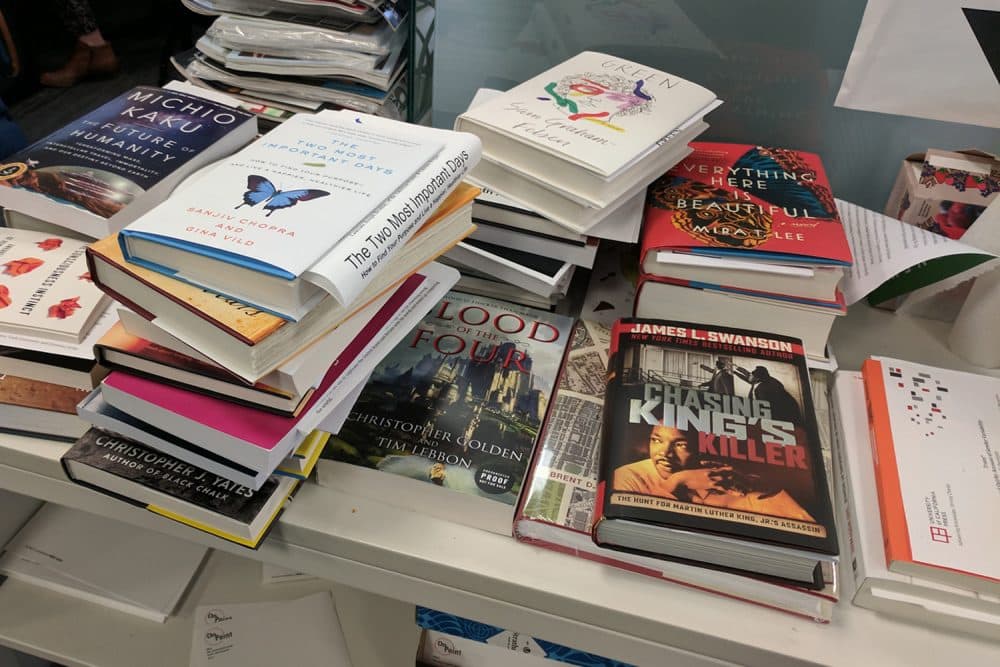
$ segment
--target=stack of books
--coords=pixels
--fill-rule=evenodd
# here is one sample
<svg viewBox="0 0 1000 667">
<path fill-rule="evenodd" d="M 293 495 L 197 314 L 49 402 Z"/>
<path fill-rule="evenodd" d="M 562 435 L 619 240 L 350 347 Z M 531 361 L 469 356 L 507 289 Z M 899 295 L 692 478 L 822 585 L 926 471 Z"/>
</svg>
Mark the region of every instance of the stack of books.
<svg viewBox="0 0 1000 667">
<path fill-rule="evenodd" d="M 760 525 L 746 534 L 749 538 L 776 537 L 762 526 L 774 512 L 761 503 L 761 515 L 748 510 L 747 501 L 765 487 L 791 490 L 800 502 L 819 506 L 828 495 L 823 485 L 812 491 L 805 471 L 786 472 L 783 466 L 768 465 L 766 456 L 742 456 L 741 449 L 761 446 L 735 436 L 725 454 L 710 442 L 713 414 L 710 404 L 735 406 L 751 388 L 743 386 L 737 391 L 718 379 L 712 384 L 711 352 L 648 343 L 639 356 L 656 360 L 628 370 L 627 377 L 646 379 L 638 388 L 651 387 L 649 402 L 636 399 L 636 416 L 644 408 L 672 426 L 682 419 L 698 419 L 697 434 L 685 430 L 687 445 L 654 444 L 653 436 L 667 427 L 629 422 L 630 406 L 606 409 L 605 371 L 615 360 L 609 356 L 612 328 L 598 322 L 581 320 L 560 376 L 547 425 L 532 464 L 514 523 L 514 536 L 522 541 L 638 573 L 828 623 L 840 594 L 836 567 L 822 567 L 822 582 L 789 582 L 759 573 L 723 569 L 714 564 L 709 567 L 699 558 L 663 560 L 663 552 L 615 548 L 594 541 L 594 520 L 612 513 L 618 501 L 646 511 L 636 520 L 664 520 L 669 504 L 679 514 L 711 514 L 725 518 L 709 526 L 691 526 L 692 533 L 730 531 Z M 680 481 L 700 471 L 718 471 L 718 488 L 697 498 Z M 620 484 L 624 488 L 615 490 L 619 461 L 627 468 L 648 468 L 645 480 L 663 480 L 657 485 Z M 796 373 L 780 372 L 796 403 L 808 407 L 808 389 Z M 806 430 L 793 430 L 809 450 L 808 464 L 823 467 L 814 439 L 806 441 Z M 635 352 L 618 348 L 618 354 L 635 361 Z M 679 481 L 669 493 L 664 484 L 673 476 Z M 694 407 L 696 399 L 703 408 L 682 413 L 682 405 Z M 665 399 L 654 408 L 650 403 L 661 394 Z M 622 428 L 638 432 L 623 439 Z M 767 362 L 778 376 L 779 364 Z M 717 360 L 737 359 L 716 353 Z M 657 516 L 652 508 L 663 508 L 663 516 Z M 717 549 L 704 549 L 706 556 Z M 610 504 L 605 494 L 612 490 Z"/>
<path fill-rule="evenodd" d="M 997 566 L 998 538 L 994 520 L 1000 508 L 997 491 L 1000 456 L 995 447 L 998 426 L 996 403 L 1000 379 L 941 368 L 881 356 L 865 362 L 861 373 L 838 371 L 834 384 L 837 433 L 837 492 L 854 571 L 853 603 L 857 605 L 933 627 L 995 639 L 1000 631 L 1000 571 Z"/>
<path fill-rule="evenodd" d="M 457 117 L 454 129 L 472 131 L 483 140 L 483 159 L 470 175 L 470 180 L 510 198 L 551 221 L 577 233 L 585 234 L 645 191 L 648 185 L 689 153 L 688 143 L 708 128 L 701 118 L 721 103 L 710 90 L 674 75 L 602 53 L 584 52 L 468 110 Z"/>
<path fill-rule="evenodd" d="M 548 418 L 554 384 L 570 339 L 573 321 L 569 317 L 500 300 L 453 291 L 448 293 L 375 368 L 344 424 L 323 452 L 317 475 L 319 483 L 357 496 L 372 497 L 401 508 L 510 536 L 514 512 L 542 426 Z"/>
<path fill-rule="evenodd" d="M 635 299 L 636 317 L 690 319 L 706 323 L 754 329 L 776 329 L 803 340 L 808 356 L 821 361 L 829 357 L 825 346 L 835 319 L 847 313 L 845 302 L 838 286 L 853 258 L 819 155 L 795 150 L 738 144 L 694 142 L 693 153 L 655 182 L 649 190 L 641 243 L 640 276 Z"/>
<path fill-rule="evenodd" d="M 76 405 L 91 389 L 96 378 L 93 344 L 113 321 L 106 296 L 91 281 L 85 261 L 86 243 L 69 237 L 28 230 L 2 228 L 0 232 L 0 431 L 38 435 L 50 438 L 76 440 L 87 428 L 76 414 Z"/>
<path fill-rule="evenodd" d="M 381 2 L 227 2 L 188 0 L 185 4 L 197 12 L 219 16 L 191 50 L 171 57 L 173 64 L 183 77 L 195 85 L 223 91 L 238 98 L 243 108 L 255 112 L 270 128 L 297 113 L 311 113 L 327 108 L 345 108 L 399 120 L 407 119 L 407 66 L 408 4 Z"/>
<path fill-rule="evenodd" d="M 457 280 L 457 272 L 432 261 L 472 230 L 471 205 L 479 190 L 460 181 L 478 157 L 479 143 L 473 135 L 413 126 L 346 111 L 297 116 L 177 189 L 168 199 L 122 231 L 87 246 L 87 259 L 95 284 L 124 306 L 120 323 L 97 342 L 98 354 L 113 369 L 77 408 L 82 418 L 105 431 L 89 431 L 63 458 L 69 477 L 145 505 L 148 509 L 255 548 L 301 479 L 308 476 L 330 432 L 338 430 L 356 390 L 371 371 Z"/>
</svg>

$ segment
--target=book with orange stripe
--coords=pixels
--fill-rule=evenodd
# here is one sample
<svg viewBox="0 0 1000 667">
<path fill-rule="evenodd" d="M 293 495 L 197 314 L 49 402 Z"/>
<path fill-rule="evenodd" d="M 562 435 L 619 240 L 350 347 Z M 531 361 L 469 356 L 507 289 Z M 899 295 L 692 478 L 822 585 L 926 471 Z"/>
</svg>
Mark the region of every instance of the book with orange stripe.
<svg viewBox="0 0 1000 667">
<path fill-rule="evenodd" d="M 888 570 L 992 595 L 1000 594 L 1000 537 L 995 518 L 1000 510 L 1000 394 L 1000 379 L 888 358 L 867 359 L 862 368 L 873 448 L 874 467 Z"/>
<path fill-rule="evenodd" d="M 345 305 L 327 298 L 296 322 L 287 321 L 256 308 L 125 261 L 116 235 L 96 242 L 87 248 L 88 267 L 95 283 L 103 290 L 176 338 L 200 351 L 216 363 L 249 382 L 255 382 L 331 330 L 381 295 L 388 293 L 406 278 L 449 249 L 476 228 L 471 222 L 471 206 L 480 189 L 461 183 L 396 256 L 367 287 L 355 302 Z"/>
</svg>

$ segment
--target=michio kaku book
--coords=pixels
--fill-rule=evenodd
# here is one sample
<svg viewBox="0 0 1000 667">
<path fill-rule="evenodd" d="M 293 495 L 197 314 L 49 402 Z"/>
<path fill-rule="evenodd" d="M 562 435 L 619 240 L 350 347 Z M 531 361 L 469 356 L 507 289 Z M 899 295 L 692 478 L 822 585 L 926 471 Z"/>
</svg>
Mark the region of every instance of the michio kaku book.
<svg viewBox="0 0 1000 667">
<path fill-rule="evenodd" d="M 649 187 L 642 249 L 682 249 L 710 254 L 744 255 L 758 259 L 775 258 L 786 262 L 844 266 L 851 264 L 851 253 L 824 168 L 818 155 L 789 149 L 725 143 L 691 142 L 694 152 Z"/>
<path fill-rule="evenodd" d="M 802 343 L 796 339 L 773 334 L 673 321 L 629 319 L 618 321 L 612 330 L 594 535 L 597 544 L 723 569 L 771 577 L 820 589 L 838 554 L 830 497 Z"/>
<path fill-rule="evenodd" d="M 639 573 L 828 623 L 839 595 L 836 569 L 832 571 L 834 578 L 821 590 L 775 584 L 752 577 L 635 554 L 601 548 L 591 538 L 600 460 L 600 442 L 604 408 L 606 371 L 611 327 L 591 321 L 579 320 L 574 330 L 572 343 L 562 370 L 545 428 L 533 460 L 514 524 L 514 536 L 521 541 Z M 703 368 L 700 372 L 702 380 L 710 377 Z"/>
<path fill-rule="evenodd" d="M 125 92 L 28 147 L 10 156 L 0 170 L 0 205 L 95 238 L 113 233 L 166 196 L 179 180 L 196 169 L 237 149 L 256 135 L 256 123 L 252 114 L 176 90 L 141 85 Z"/>
<path fill-rule="evenodd" d="M 319 472 L 320 483 L 503 534 L 510 534 L 514 509 L 569 340 L 573 321 L 569 317 L 491 299 L 450 292 L 431 312 L 375 369 L 339 434 L 328 443 Z"/>
</svg>

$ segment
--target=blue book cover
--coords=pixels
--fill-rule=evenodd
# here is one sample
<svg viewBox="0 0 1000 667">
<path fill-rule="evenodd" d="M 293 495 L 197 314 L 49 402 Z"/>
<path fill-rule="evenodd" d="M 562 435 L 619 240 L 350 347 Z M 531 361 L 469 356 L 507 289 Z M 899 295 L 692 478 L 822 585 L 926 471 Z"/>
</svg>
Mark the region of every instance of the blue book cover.
<svg viewBox="0 0 1000 667">
<path fill-rule="evenodd" d="M 180 173 L 200 155 L 235 129 L 254 119 L 252 114 L 179 91 L 150 86 L 138 86 L 120 95 L 12 156 L 0 168 L 0 186 L 29 190 L 104 218 L 110 218 L 169 176 Z"/>
<path fill-rule="evenodd" d="M 632 667 L 627 663 L 596 655 L 527 635 L 429 608 L 416 606 L 416 622 L 419 627 L 491 645 L 503 647 L 521 654 L 533 655 L 564 663 L 581 667 Z"/>
</svg>

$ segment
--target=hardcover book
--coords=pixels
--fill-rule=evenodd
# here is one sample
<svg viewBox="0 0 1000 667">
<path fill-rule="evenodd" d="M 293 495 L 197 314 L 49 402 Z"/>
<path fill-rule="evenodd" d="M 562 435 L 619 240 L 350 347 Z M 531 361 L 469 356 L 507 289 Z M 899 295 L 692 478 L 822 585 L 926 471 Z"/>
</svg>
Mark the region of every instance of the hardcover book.
<svg viewBox="0 0 1000 667">
<path fill-rule="evenodd" d="M 564 316 L 486 298 L 450 292 L 432 311 L 375 369 L 342 430 L 326 446 L 319 473 L 320 483 L 509 535 L 513 512 L 568 342 L 572 321 Z"/>
<path fill-rule="evenodd" d="M 0 229 L 0 333 L 26 335 L 50 340 L 81 343 L 109 300 L 92 281 L 85 260 L 86 243 L 68 238 L 19 229 Z"/>
<path fill-rule="evenodd" d="M 370 284 L 355 303 L 343 306 L 327 298 L 298 322 L 290 322 L 260 309 L 125 261 L 116 237 L 108 237 L 93 244 L 87 249 L 88 264 L 95 281 L 103 290 L 174 337 L 193 347 L 246 381 L 254 382 L 281 365 L 304 347 L 314 342 L 373 300 L 404 283 L 411 273 L 431 266 L 423 256 L 443 252 L 472 230 L 470 208 L 478 189 L 462 184 L 439 207 L 411 241 L 421 240 L 426 245 L 413 256 L 405 247 L 398 261 L 385 268 L 379 280 Z"/>
<path fill-rule="evenodd" d="M 1000 507 L 1000 454 L 994 445 L 1000 432 L 1000 379 L 894 359 L 877 357 L 866 360 L 862 367 L 875 462 L 874 472 L 881 518 L 886 560 L 889 571 L 1000 596 L 1000 566 L 996 558 L 1000 541 L 994 522 Z M 946 448 L 947 456 L 931 454 Z"/>
<path fill-rule="evenodd" d="M 770 577 L 820 589 L 837 560 L 837 541 L 802 341 L 785 336 L 675 321 L 630 319 L 617 322 L 612 331 L 594 538 L 599 545 L 639 552 L 706 566 Z"/>
<path fill-rule="evenodd" d="M 257 131 L 254 115 L 180 91 L 140 85 L 111 100 L 32 145 L 8 157 L 0 173 L 0 205 L 96 239 L 115 232 L 164 199 L 179 181 L 201 166 L 227 155 L 253 139 Z"/>
<path fill-rule="evenodd" d="M 117 322 L 96 344 L 94 348 L 97 362 L 106 368 L 123 370 L 153 379 L 204 392 L 208 394 L 288 415 L 295 415 L 303 405 L 303 399 L 306 395 L 288 392 L 259 381 L 249 386 L 221 367 L 207 360 L 195 358 L 129 333 L 121 322 Z"/>
<path fill-rule="evenodd" d="M 407 125 L 343 111 L 298 115 L 214 167 L 198 181 L 185 186 L 159 206 L 124 229 L 119 239 L 127 260 L 297 321 L 329 294 L 341 305 L 351 304 L 375 277 L 398 257 L 408 238 L 458 184 L 463 173 L 479 159 L 479 140 L 472 135 Z"/>
<path fill-rule="evenodd" d="M 296 487 L 298 481 L 290 477 L 271 477 L 256 491 L 206 470 L 195 467 L 136 441 L 91 427 L 63 456 L 62 463 L 70 479 L 144 506 L 150 511 L 248 547 L 256 548 Z"/>
<path fill-rule="evenodd" d="M 768 277 L 767 268 L 783 277 L 796 290 L 818 282 L 819 297 L 829 301 L 843 270 L 837 268 L 851 265 L 851 253 L 823 165 L 817 154 L 789 149 L 725 143 L 692 142 L 693 153 L 653 183 L 648 194 L 642 243 L 644 271 L 683 279 L 678 266 L 685 257 L 671 257 L 669 253 L 690 253 L 717 258 L 715 262 L 706 262 L 702 277 L 714 275 L 716 284 L 727 284 L 721 270 L 736 271 L 729 280 L 746 287 Z M 739 264 L 739 260 L 769 263 L 764 266 L 749 267 Z M 801 265 L 800 270 L 781 269 L 781 265 Z M 759 290 L 781 292 L 779 288 L 763 286 Z M 734 266 L 723 263 L 720 258 L 737 262 Z"/>
<path fill-rule="evenodd" d="M 514 523 L 514 535 L 518 540 L 649 576 L 739 599 L 824 622 L 829 621 L 839 594 L 835 569 L 833 579 L 821 590 L 815 591 L 802 587 L 781 585 L 751 577 L 599 547 L 591 537 L 600 459 L 600 441 L 604 410 L 605 382 L 611 328 L 596 322 L 579 320 L 574 331 L 573 342 L 562 369 L 549 417 L 534 458 Z"/>
<path fill-rule="evenodd" d="M 865 389 L 861 373 L 841 371 L 836 374 L 835 391 L 837 454 L 835 469 L 838 473 L 835 491 L 836 503 L 842 514 L 838 518 L 844 543 L 848 545 L 851 564 L 854 570 L 853 601 L 855 605 L 927 625 L 956 632 L 977 634 L 988 639 L 996 638 L 1000 629 L 1000 596 L 893 571 L 887 566 L 873 458 L 873 447 L 867 415 Z"/>
<path fill-rule="evenodd" d="M 503 152 L 507 143 L 510 151 L 527 148 L 525 155 L 538 156 L 541 161 L 535 168 L 544 169 L 546 164 L 562 164 L 607 181 L 622 175 L 633 164 L 655 154 L 664 138 L 693 119 L 700 119 L 717 100 L 712 92 L 678 76 L 610 55 L 594 52 L 584 52 L 461 114 L 456 121 L 456 129 L 468 129 L 484 136 L 484 151 L 505 163 L 511 162 Z"/>
<path fill-rule="evenodd" d="M 76 416 L 76 405 L 87 396 L 88 391 L 66 386 L 6 374 L 0 376 L 0 432 L 24 433 L 60 439 L 75 440 L 86 428 L 86 424 Z"/>
</svg>

